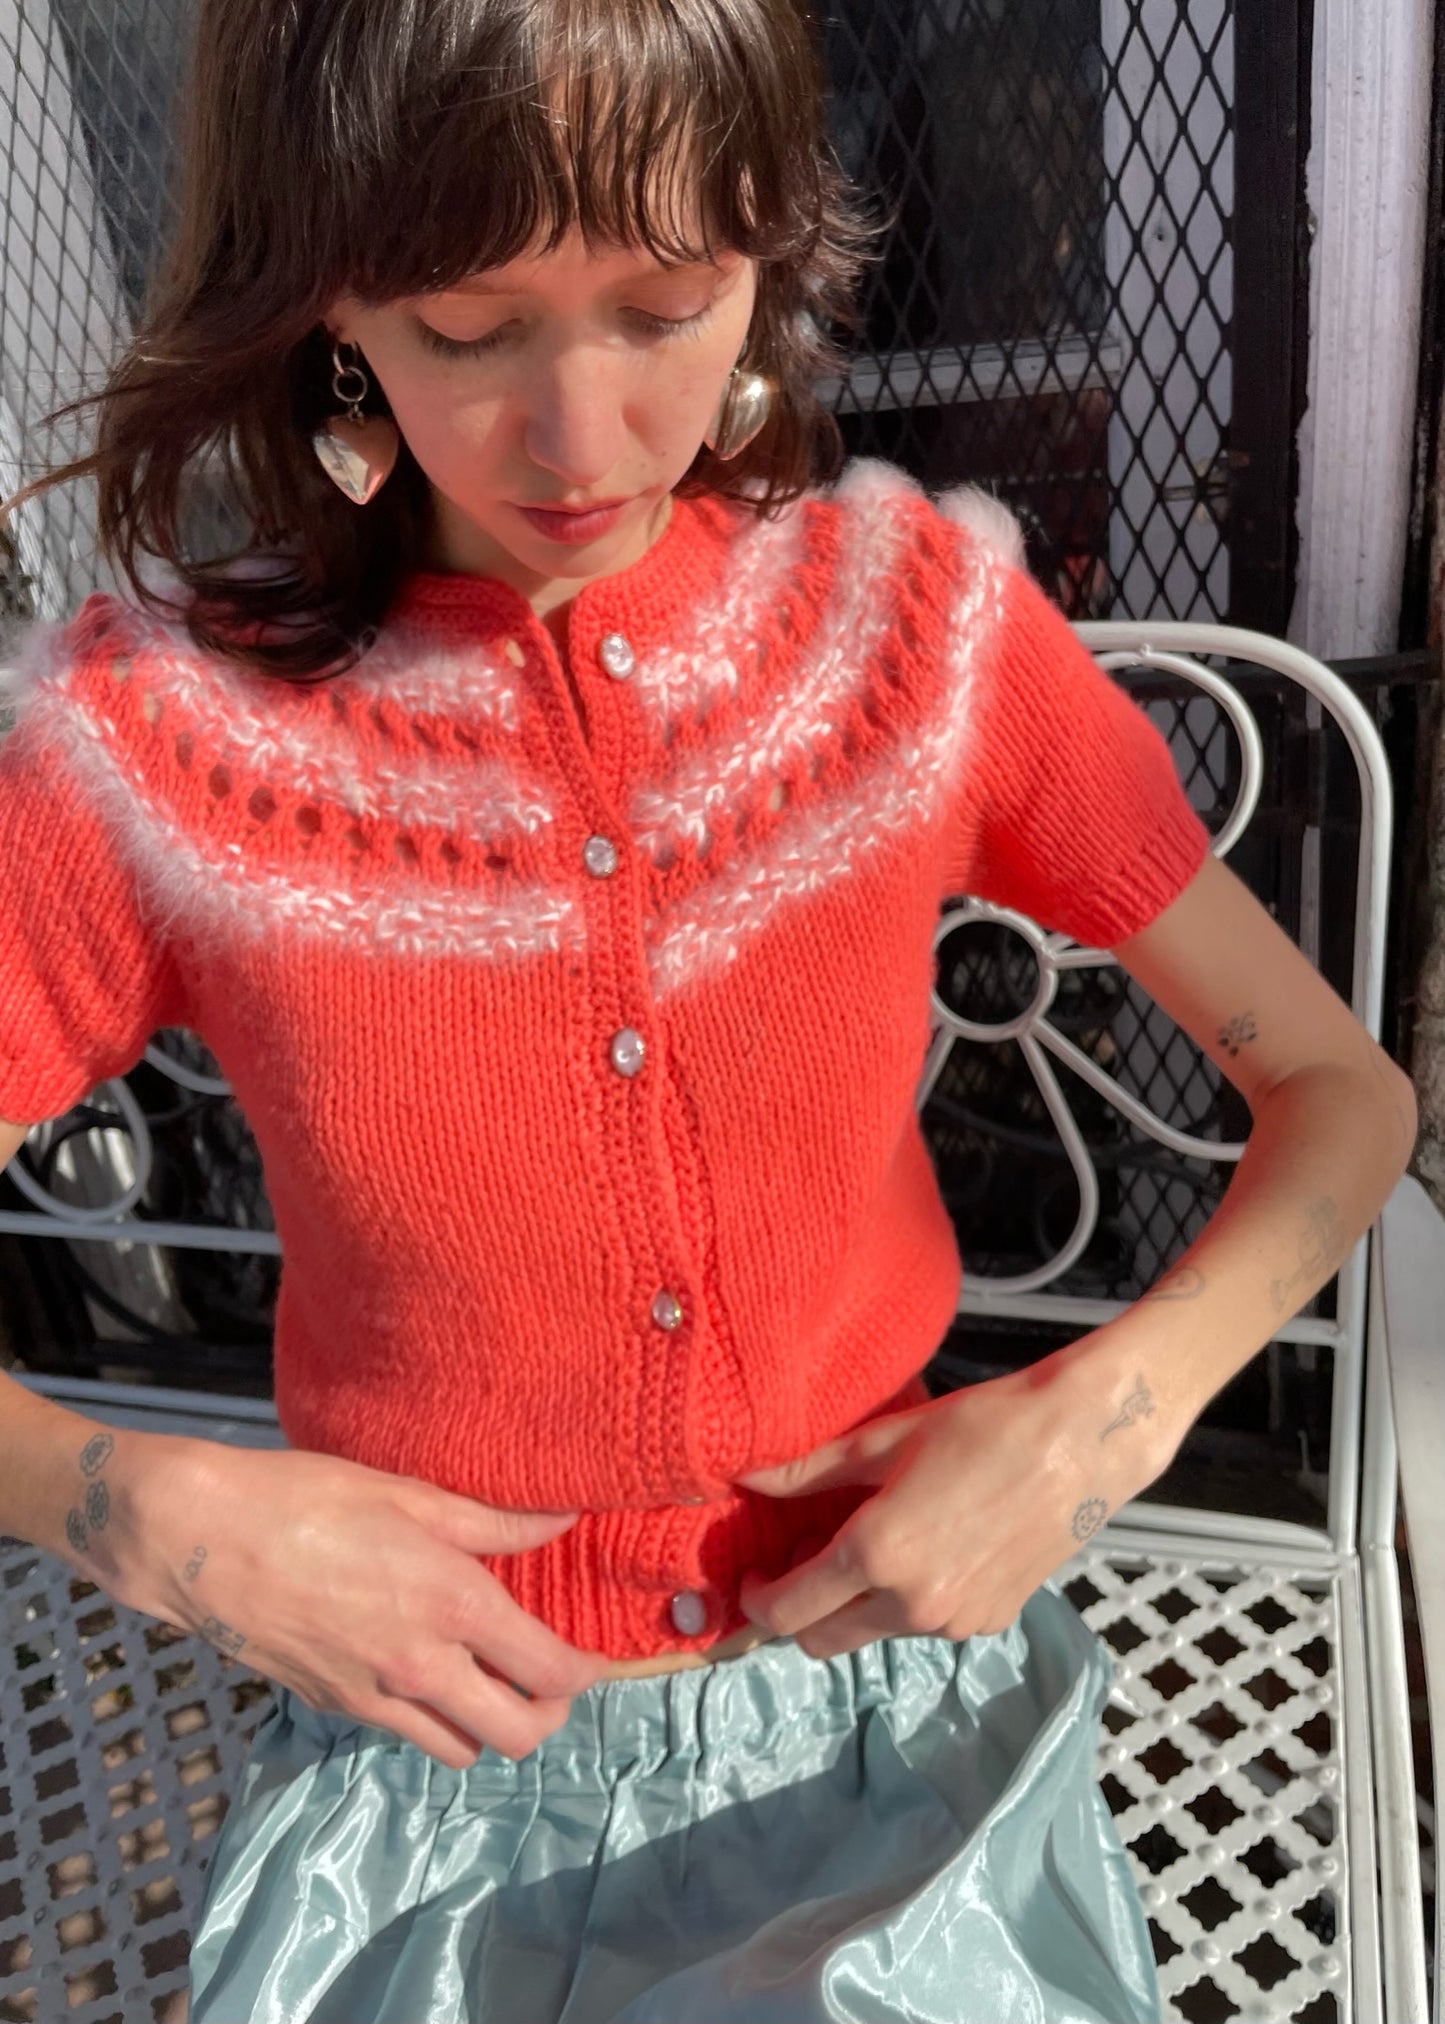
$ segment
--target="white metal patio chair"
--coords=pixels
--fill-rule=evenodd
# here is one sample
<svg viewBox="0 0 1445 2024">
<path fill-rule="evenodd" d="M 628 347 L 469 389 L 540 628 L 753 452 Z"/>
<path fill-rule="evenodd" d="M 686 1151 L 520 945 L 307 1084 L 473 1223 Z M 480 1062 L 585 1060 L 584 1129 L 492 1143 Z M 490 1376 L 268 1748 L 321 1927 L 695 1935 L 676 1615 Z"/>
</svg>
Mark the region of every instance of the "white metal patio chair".
<svg viewBox="0 0 1445 2024">
<path fill-rule="evenodd" d="M 1424 2024 L 1440 2022 L 1440 1933 L 1426 1934 L 1394 1534 L 1398 1468 L 1424 1637 L 1437 1765 L 1445 1715 L 1445 1228 L 1416 1182 L 1402 1182 L 1378 1227 L 1341 1268 L 1334 1318 L 1304 1315 L 1279 1333 L 1334 1355 L 1328 1494 L 1319 1526 L 1140 1502 L 1126 1507 L 1058 1577 L 1115 1654 L 1116 1688 L 1099 1741 L 1098 1766 L 1151 1918 L 1168 2018 L 1199 2024 L 1240 2017 L 1280 2024 Z M 185 1957 L 209 1848 L 270 1687 L 202 1642 L 116 1607 L 57 1560 L 13 1540 L 0 1543 L 0 2019 L 182 2024 Z M 1073 1234 L 1048 1264 L 1005 1283 L 966 1278 L 961 1314 L 1083 1330 L 1117 1312 L 1119 1303 L 1050 1294 L 1048 1287 L 1085 1249 L 1098 1209 L 1098 1183 L 1053 1064 L 1058 1062 L 1180 1158 L 1236 1156 L 1160 1117 L 1049 1021 L 1060 975 L 1110 959 L 999 910 L 963 900 L 941 918 L 935 946 L 973 921 L 1004 922 L 1029 943 L 1039 980 L 1031 1005 L 1003 1024 L 975 1024 L 935 996 L 933 1038 L 917 1091 L 923 1105 L 954 1046 L 1017 1039 L 1077 1175 L 1080 1209 Z M 1141 664 L 1214 697 L 1239 741 L 1239 797 L 1215 847 L 1228 852 L 1248 825 L 1260 788 L 1261 738 L 1239 689 L 1196 656 L 1251 662 L 1297 683 L 1342 730 L 1359 773 L 1361 840 L 1354 903 L 1353 1007 L 1378 1032 L 1390 839 L 1390 789 L 1378 733 L 1344 683 L 1311 658 L 1264 636 L 1211 625 L 1127 623 L 1078 629 L 1106 666 Z M 117 1200 L 78 1211 L 24 1181 L 33 1208 L 0 1216 L 0 1229 L 90 1241 L 275 1250 L 264 1233 L 196 1231 L 130 1218 L 147 1176 L 144 1123 L 123 1085 L 115 1086 L 133 1134 Z M 112 1423 L 280 1446 L 268 1404 L 137 1386 L 31 1377 L 33 1388 Z"/>
</svg>

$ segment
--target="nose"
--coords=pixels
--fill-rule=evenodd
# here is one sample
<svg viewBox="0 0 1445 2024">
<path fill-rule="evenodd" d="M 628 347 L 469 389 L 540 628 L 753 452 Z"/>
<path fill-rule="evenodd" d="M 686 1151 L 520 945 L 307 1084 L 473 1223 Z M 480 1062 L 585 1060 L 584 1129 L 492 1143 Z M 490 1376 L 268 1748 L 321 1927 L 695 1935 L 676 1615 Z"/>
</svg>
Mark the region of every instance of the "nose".
<svg viewBox="0 0 1445 2024">
<path fill-rule="evenodd" d="M 580 489 L 597 486 L 622 463 L 626 437 L 624 375 L 617 360 L 609 358 L 602 348 L 575 346 L 549 360 L 540 370 L 529 395 L 523 441 L 530 461 L 550 471 L 569 486 Z"/>
</svg>

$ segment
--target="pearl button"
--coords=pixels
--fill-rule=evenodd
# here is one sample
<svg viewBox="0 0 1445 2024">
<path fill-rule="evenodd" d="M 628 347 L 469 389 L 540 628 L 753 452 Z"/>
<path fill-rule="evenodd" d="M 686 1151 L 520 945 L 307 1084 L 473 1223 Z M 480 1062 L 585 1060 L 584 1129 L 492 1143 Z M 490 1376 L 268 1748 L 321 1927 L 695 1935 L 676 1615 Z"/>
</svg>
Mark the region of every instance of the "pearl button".
<svg viewBox="0 0 1445 2024">
<path fill-rule="evenodd" d="M 654 1298 L 651 1310 L 653 1320 L 659 1327 L 670 1331 L 676 1329 L 681 1323 L 683 1316 L 681 1305 L 672 1293 L 667 1291 L 660 1291 Z"/>
<path fill-rule="evenodd" d="M 616 868 L 619 854 L 610 840 L 600 835 L 594 835 L 587 840 L 583 850 L 583 860 L 587 870 L 595 877 L 608 877 Z"/>
<path fill-rule="evenodd" d="M 632 674 L 635 664 L 635 656 L 631 644 L 624 634 L 615 632 L 604 635 L 599 644 L 599 658 L 606 672 L 617 679 L 624 679 Z"/>
<path fill-rule="evenodd" d="M 688 1636 L 698 1636 L 707 1626 L 707 1608 L 703 1597 L 697 1592 L 687 1591 L 675 1595 L 671 1602 L 671 1615 L 674 1626 L 682 1634 Z"/>
<path fill-rule="evenodd" d="M 709 1501 L 704 1495 L 693 1495 L 685 1497 L 681 1500 L 684 1505 L 691 1506 L 701 1506 Z"/>
<path fill-rule="evenodd" d="M 610 1048 L 610 1056 L 613 1068 L 620 1074 L 630 1076 L 637 1074 L 643 1063 L 645 1049 L 642 1037 L 634 1028 L 626 1027 L 614 1034 Z"/>
</svg>

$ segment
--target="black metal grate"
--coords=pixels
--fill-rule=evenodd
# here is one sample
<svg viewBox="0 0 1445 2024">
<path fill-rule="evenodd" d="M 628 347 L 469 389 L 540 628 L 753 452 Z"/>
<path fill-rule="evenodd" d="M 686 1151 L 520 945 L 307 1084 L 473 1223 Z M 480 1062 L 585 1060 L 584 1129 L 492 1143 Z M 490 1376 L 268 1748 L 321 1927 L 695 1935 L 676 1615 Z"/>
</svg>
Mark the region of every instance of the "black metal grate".
<svg viewBox="0 0 1445 2024">
<path fill-rule="evenodd" d="M 1234 11 L 1230 0 L 935 0 L 843 0 L 828 11 L 835 137 L 848 172 L 898 218 L 866 293 L 866 347 L 835 401 L 852 450 L 891 457 L 935 488 L 969 479 L 988 483 L 1023 515 L 1036 569 L 1072 616 L 1224 617 L 1229 605 L 1227 504 L 1231 379 Z"/>
<path fill-rule="evenodd" d="M 65 423 L 41 438 L 37 424 L 49 410 L 99 382 L 129 329 L 169 219 L 165 186 L 170 164 L 171 108 L 181 48 L 182 0 L 24 0 L 0 14 L 0 157 L 3 161 L 4 232 L 0 239 L 0 490 L 85 447 L 84 422 Z M 19 514 L 13 553 L 0 553 L 0 611 L 62 613 L 106 577 L 95 555 L 93 510 L 84 489 L 70 488 Z"/>
</svg>

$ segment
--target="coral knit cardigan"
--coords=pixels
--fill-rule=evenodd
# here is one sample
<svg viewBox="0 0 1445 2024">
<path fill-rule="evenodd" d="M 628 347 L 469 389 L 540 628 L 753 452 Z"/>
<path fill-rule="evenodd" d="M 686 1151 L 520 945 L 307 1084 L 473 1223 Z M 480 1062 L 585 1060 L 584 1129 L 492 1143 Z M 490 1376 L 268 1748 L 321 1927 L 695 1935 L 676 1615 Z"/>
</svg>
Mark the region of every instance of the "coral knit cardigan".
<svg viewBox="0 0 1445 2024">
<path fill-rule="evenodd" d="M 303 689 L 200 654 L 183 631 L 99 592 L 68 623 L 30 625 L 8 678 L 17 723 L 0 748 L 0 1115 L 28 1122 L 59 1113 L 136 1062 L 153 1028 L 186 1025 L 208 1043 L 257 1137 L 284 1256 L 274 1335 L 276 1404 L 287 1440 L 505 1506 L 583 1514 L 555 1543 L 482 1563 L 567 1640 L 621 1659 L 704 1646 L 738 1628 L 741 1573 L 776 1574 L 831 1536 L 865 1490 L 772 1500 L 734 1483 L 923 1393 L 916 1379 L 956 1315 L 961 1256 L 915 1116 L 941 903 L 965 891 L 1017 908 L 1090 945 L 1109 946 L 1145 927 L 1195 874 L 1208 845 L 1159 733 L 1093 662 L 965 494 L 932 502 L 898 469 L 862 459 L 771 521 L 720 500 L 675 501 L 668 528 L 642 560 L 575 597 L 567 639 L 580 716 L 551 637 L 520 594 L 492 578 L 413 574 L 354 671 Z"/>
</svg>

